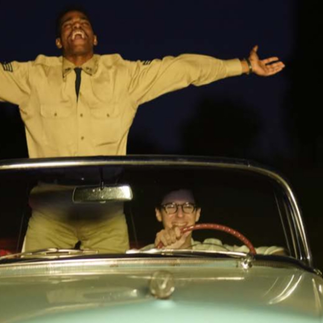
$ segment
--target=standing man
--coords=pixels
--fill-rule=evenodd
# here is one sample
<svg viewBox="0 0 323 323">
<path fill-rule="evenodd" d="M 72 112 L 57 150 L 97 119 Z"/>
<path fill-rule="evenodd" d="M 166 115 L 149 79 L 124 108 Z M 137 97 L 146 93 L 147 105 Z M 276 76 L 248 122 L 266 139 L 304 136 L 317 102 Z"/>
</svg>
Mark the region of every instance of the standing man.
<svg viewBox="0 0 323 323">
<path fill-rule="evenodd" d="M 125 155 L 128 134 L 139 105 L 169 92 L 184 88 L 190 85 L 201 86 L 224 78 L 253 73 L 260 76 L 270 76 L 280 72 L 285 66 L 276 57 L 260 60 L 257 54 L 257 45 L 251 50 L 249 58 L 243 59 L 221 60 L 207 56 L 186 54 L 175 57 L 167 57 L 150 61 L 127 61 L 119 55 L 94 55 L 94 48 L 98 43 L 98 36 L 94 33 L 88 14 L 81 8 L 70 8 L 58 16 L 56 46 L 63 51 L 61 57 L 48 57 L 40 54 L 35 61 L 4 63 L 0 67 L 0 101 L 6 101 L 18 105 L 22 119 L 25 125 L 29 157 L 34 158 L 71 156 L 116 155 Z M 32 214 L 27 233 L 26 246 L 28 250 L 59 246 L 58 230 L 51 230 L 52 218 L 41 219 L 39 213 Z M 121 220 L 113 224 L 127 236 L 126 224 L 121 210 L 116 217 Z M 37 239 L 46 226 L 48 232 Z M 107 243 L 103 237 L 100 245 Z M 66 244 L 60 247 L 72 247 L 72 245 Z M 125 243 L 120 250 L 128 248 Z"/>
</svg>

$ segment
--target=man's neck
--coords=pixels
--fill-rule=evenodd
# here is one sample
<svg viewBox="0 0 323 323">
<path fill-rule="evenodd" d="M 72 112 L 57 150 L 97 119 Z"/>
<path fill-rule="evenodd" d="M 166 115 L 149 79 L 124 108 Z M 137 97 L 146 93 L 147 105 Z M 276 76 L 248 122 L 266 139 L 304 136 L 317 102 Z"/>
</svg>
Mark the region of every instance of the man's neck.
<svg viewBox="0 0 323 323">
<path fill-rule="evenodd" d="M 76 66 L 81 66 L 91 59 L 92 58 L 94 54 L 92 52 L 91 54 L 85 55 L 74 55 L 72 56 L 64 55 L 64 58 L 71 62 L 72 63 Z"/>
<path fill-rule="evenodd" d="M 185 243 L 183 244 L 181 248 L 186 249 L 191 249 L 192 247 L 192 234 L 190 234 L 190 235 L 186 237 Z"/>
</svg>

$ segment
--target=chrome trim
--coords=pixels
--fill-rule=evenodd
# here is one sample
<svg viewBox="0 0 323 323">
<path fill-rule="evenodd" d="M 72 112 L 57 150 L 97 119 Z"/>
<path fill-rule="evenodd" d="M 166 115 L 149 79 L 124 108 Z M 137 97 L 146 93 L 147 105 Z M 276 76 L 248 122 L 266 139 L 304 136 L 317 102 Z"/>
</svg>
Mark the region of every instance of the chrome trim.
<svg viewBox="0 0 323 323">
<path fill-rule="evenodd" d="M 127 156 L 118 156 L 78 157 L 68 158 L 64 157 L 60 158 L 21 159 L 6 160 L 0 161 L 0 171 L 9 170 L 16 170 L 33 169 L 53 167 L 54 168 L 69 167 L 92 166 L 98 166 L 113 165 L 117 166 L 132 165 L 136 165 L 149 166 L 153 165 L 160 166 L 160 165 L 169 166 L 183 165 L 188 166 L 214 166 L 215 163 L 222 167 L 228 166 L 230 168 L 239 165 L 244 165 L 249 167 L 251 165 L 249 161 L 236 159 L 220 158 L 177 156 L 161 156 L 145 155 L 141 156 L 129 155 Z"/>
<path fill-rule="evenodd" d="M 220 158 L 189 156 L 173 156 L 151 155 L 142 155 L 140 156 L 132 155 L 126 156 L 108 156 L 65 158 L 33 159 L 5 160 L 0 163 L 0 171 L 24 170 L 54 167 L 52 168 L 71 167 L 94 166 L 104 166 L 108 165 L 121 166 L 131 165 L 144 166 L 179 166 L 177 165 L 186 166 L 221 168 L 245 170 L 253 172 L 270 178 L 282 187 L 285 191 L 293 211 L 296 227 L 293 228 L 296 232 L 296 237 L 300 237 L 300 241 L 304 250 L 300 250 L 300 258 L 306 265 L 313 266 L 312 256 L 306 235 L 304 224 L 302 220 L 301 212 L 298 206 L 296 198 L 288 182 L 280 175 L 267 167 L 245 160 L 240 159 Z"/>
<path fill-rule="evenodd" d="M 222 251 L 212 250 L 202 251 L 204 250 L 199 251 L 191 249 L 161 249 L 153 248 L 147 250 L 133 249 L 126 251 L 126 254 L 154 254 L 178 256 L 188 255 L 195 254 L 201 254 L 205 256 L 208 254 L 213 255 L 219 255 L 228 256 L 234 258 L 245 258 L 249 255 L 243 252 L 229 251 Z"/>
<path fill-rule="evenodd" d="M 244 270 L 248 270 L 252 268 L 254 259 L 253 255 L 250 254 L 248 255 L 243 259 L 241 259 L 240 264 L 240 265 Z"/>
<path fill-rule="evenodd" d="M 175 280 L 174 276 L 171 272 L 164 270 L 158 270 L 152 274 L 149 285 L 149 288 L 151 295 L 158 299 L 168 299 L 171 297 L 175 290 Z"/>
<path fill-rule="evenodd" d="M 140 271 L 143 268 L 159 269 L 169 267 L 173 268 L 179 266 L 200 266 L 204 264 L 208 266 L 213 263 L 216 267 L 220 259 L 204 258 L 164 258 L 148 258 L 134 258 L 130 259 L 124 258 L 83 259 L 67 259 L 30 262 L 23 262 L 0 265 L 0 278 L 9 277 L 24 277 L 66 275 L 97 275 L 111 273 L 115 272 L 119 273 L 123 270 L 133 272 L 137 267 Z M 221 263 L 226 262 L 228 267 L 236 268 L 238 259 L 221 259 Z"/>
<path fill-rule="evenodd" d="M 137 269 L 141 271 L 144 269 L 158 270 L 170 268 L 176 268 L 181 266 L 192 267 L 197 266 L 199 269 L 212 267 L 217 268 L 227 268 L 238 269 L 237 274 L 241 273 L 241 259 L 216 258 L 206 257 L 174 257 L 170 258 L 166 257 L 156 258 L 121 258 L 80 259 L 66 258 L 58 260 L 57 259 L 40 261 L 30 261 L 6 264 L 0 264 L 0 279 L 6 278 L 50 276 L 75 275 L 98 275 L 110 273 L 121 273 L 122 271 L 132 273 Z M 252 263 L 252 268 L 281 269 L 294 269 L 300 268 L 295 264 L 287 262 L 280 262 L 269 260 L 268 261 L 262 260 L 254 260 Z"/>
<path fill-rule="evenodd" d="M 305 254 L 300 249 L 300 260 L 304 262 L 309 266 L 313 266 L 312 256 L 306 235 L 305 228 L 302 218 L 301 212 L 299 207 L 295 196 L 290 186 L 286 180 L 281 176 L 274 172 L 263 168 L 251 166 L 251 170 L 257 173 L 265 175 L 273 179 L 285 189 L 291 206 L 293 209 L 294 218 L 297 227 L 295 228 L 297 232 L 296 237 L 300 237 L 302 245 L 303 245 Z"/>
</svg>

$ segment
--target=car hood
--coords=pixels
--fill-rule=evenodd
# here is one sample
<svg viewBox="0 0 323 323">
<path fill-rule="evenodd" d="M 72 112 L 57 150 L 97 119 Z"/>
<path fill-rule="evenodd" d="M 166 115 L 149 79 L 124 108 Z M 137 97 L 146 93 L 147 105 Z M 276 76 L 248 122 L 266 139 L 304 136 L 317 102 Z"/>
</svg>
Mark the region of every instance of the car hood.
<svg viewBox="0 0 323 323">
<path fill-rule="evenodd" d="M 323 281 L 321 277 L 294 266 L 287 266 L 280 263 L 256 263 L 250 268 L 245 269 L 235 260 L 178 260 L 174 259 L 110 261 L 112 260 L 69 260 L 5 265 L 0 267 L 0 322 L 129 322 L 165 322 L 169 321 L 190 322 L 272 322 L 276 320 L 280 322 L 322 322 L 322 301 Z M 152 294 L 157 278 L 163 277 L 157 283 L 157 289 L 170 285 L 172 291 L 167 298 Z"/>
</svg>

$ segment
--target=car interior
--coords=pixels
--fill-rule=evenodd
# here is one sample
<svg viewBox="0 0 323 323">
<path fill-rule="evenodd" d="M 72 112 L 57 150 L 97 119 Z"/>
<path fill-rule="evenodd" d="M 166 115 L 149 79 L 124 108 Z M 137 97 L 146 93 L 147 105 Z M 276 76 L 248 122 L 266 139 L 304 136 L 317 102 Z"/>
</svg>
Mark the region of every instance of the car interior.
<svg viewBox="0 0 323 323">
<path fill-rule="evenodd" d="M 293 255 L 287 226 L 288 210 L 283 192 L 274 182 L 257 174 L 237 169 L 206 167 L 150 166 L 126 165 L 108 166 L 59 167 L 28 170 L 0 172 L 0 200 L 1 206 L 0 249 L 12 253 L 24 251 L 23 244 L 29 220 L 32 214 L 33 190 L 43 184 L 50 188 L 40 197 L 54 208 L 58 205 L 65 205 L 67 214 L 71 214 L 76 210 L 90 210 L 88 216 L 92 216 L 103 207 L 109 207 L 109 203 L 118 201 L 123 204 L 128 226 L 130 249 L 139 249 L 153 243 L 157 232 L 162 229 L 161 223 L 157 221 L 155 214 L 155 208 L 160 205 L 163 196 L 172 190 L 181 189 L 189 189 L 193 192 L 197 205 L 202 209 L 199 223 L 213 223 L 223 225 L 238 231 L 250 240 L 255 247 L 262 246 L 281 246 L 285 248 L 287 253 Z M 241 241 L 226 232 L 210 230 L 193 231 L 193 238 L 197 241 L 203 241 L 208 238 L 216 238 L 229 245 L 241 245 Z M 93 192 L 94 187 L 99 192 L 103 192 L 103 188 L 109 193 L 99 201 L 94 195 L 78 195 L 78 201 L 73 200 L 74 192 Z M 126 198 L 110 194 L 111 189 L 125 185 L 131 189 L 131 196 Z M 64 188 L 63 192 L 58 190 L 54 187 Z M 77 244 L 72 248 L 78 248 Z"/>
</svg>

